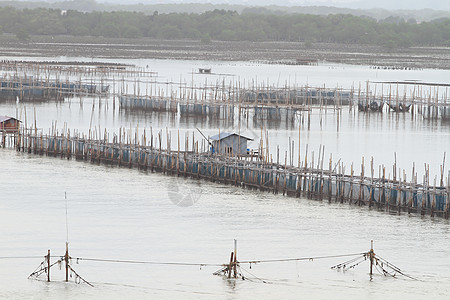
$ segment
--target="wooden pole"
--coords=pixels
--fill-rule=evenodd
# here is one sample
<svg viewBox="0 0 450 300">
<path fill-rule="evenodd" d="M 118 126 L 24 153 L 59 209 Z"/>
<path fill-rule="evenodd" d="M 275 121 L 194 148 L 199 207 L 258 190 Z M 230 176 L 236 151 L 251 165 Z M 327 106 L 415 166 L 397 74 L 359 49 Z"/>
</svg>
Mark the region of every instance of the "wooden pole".
<svg viewBox="0 0 450 300">
<path fill-rule="evenodd" d="M 373 244 L 373 240 L 371 240 L 371 248 L 369 253 L 370 259 L 370 279 L 372 279 L 373 273 L 373 265 L 374 257 Z"/>
<path fill-rule="evenodd" d="M 234 243 L 234 264 L 233 268 L 234 272 L 234 278 L 237 278 L 237 241 L 235 238 Z"/>
<path fill-rule="evenodd" d="M 51 258 L 50 253 L 50 249 L 48 249 L 47 262 L 47 281 L 50 282 L 50 256 Z"/>
<path fill-rule="evenodd" d="M 228 278 L 231 278 L 232 266 L 233 264 L 234 252 L 231 252 L 230 261 L 228 268 Z"/>
<path fill-rule="evenodd" d="M 65 281 L 68 282 L 68 277 L 69 263 L 69 259 L 68 246 L 68 242 L 66 242 L 66 250 L 64 258 L 65 264 Z"/>
</svg>

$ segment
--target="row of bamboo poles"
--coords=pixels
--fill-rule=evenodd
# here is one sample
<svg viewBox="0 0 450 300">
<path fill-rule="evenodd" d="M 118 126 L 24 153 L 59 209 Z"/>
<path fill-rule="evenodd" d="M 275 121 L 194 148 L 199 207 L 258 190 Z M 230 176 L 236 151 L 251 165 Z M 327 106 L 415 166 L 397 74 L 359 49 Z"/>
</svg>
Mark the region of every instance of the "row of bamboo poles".
<svg viewBox="0 0 450 300">
<path fill-rule="evenodd" d="M 172 149 L 172 135 L 166 130 L 166 138 L 161 130 L 155 135 L 151 129 L 147 140 L 146 130 L 140 137 L 137 131 L 121 129 L 117 135 L 95 130 L 86 135 L 76 132 L 71 133 L 66 127 L 59 133 L 54 127 L 47 135 L 34 129 L 22 130 L 10 138 L 16 150 L 39 155 L 43 155 L 87 161 L 94 163 L 132 167 L 177 176 L 187 176 L 264 191 L 296 197 L 305 196 L 311 198 L 360 205 L 387 211 L 404 212 L 448 218 L 450 206 L 450 173 L 445 179 L 445 154 L 439 177 L 435 176 L 434 183 L 430 177 L 429 166 L 425 165 L 425 171 L 420 184 L 418 178 L 417 171 L 413 165 L 411 180 L 407 181 L 406 170 L 397 169 L 396 163 L 392 166 L 393 175 L 386 175 L 386 166 L 378 166 L 378 176 L 376 176 L 372 158 L 367 174 L 363 157 L 361 165 L 361 174 L 355 175 L 353 163 L 349 169 L 341 162 L 334 163 L 331 156 L 327 168 L 324 158 L 324 147 L 320 147 L 317 162 L 306 148 L 304 159 L 300 159 L 300 152 L 298 152 L 298 165 L 294 165 L 294 140 L 290 141 L 289 151 L 285 151 L 284 162 L 280 158 L 280 152 L 277 148 L 276 159 L 269 152 L 262 138 L 258 150 L 247 155 L 213 154 L 208 150 L 208 145 L 205 140 L 197 141 L 193 132 L 192 139 L 186 134 L 183 146 L 178 132 L 177 149 Z"/>
<path fill-rule="evenodd" d="M 178 112 L 178 107 L 183 114 L 186 110 L 181 107 L 189 104 L 193 109 L 187 113 L 195 115 L 207 115 L 209 110 L 214 110 L 224 108 L 229 111 L 248 116 L 251 110 L 259 118 L 279 119 L 286 115 L 293 119 L 296 113 L 302 111 L 310 111 L 314 109 L 339 111 L 346 105 L 350 112 L 357 106 L 359 111 L 396 112 L 411 112 L 412 117 L 417 114 L 429 119 L 441 118 L 445 119 L 450 117 L 450 101 L 448 101 L 448 88 L 444 85 L 444 90 L 438 85 L 416 83 L 413 88 L 408 90 L 408 84 L 403 85 L 404 92 L 399 91 L 399 84 L 381 84 L 381 92 L 377 90 L 377 84 L 371 86 L 368 80 L 363 89 L 361 83 L 357 89 L 353 86 L 348 90 L 339 87 L 331 88 L 324 86 L 317 87 L 311 86 L 290 86 L 287 82 L 283 88 L 263 83 L 257 85 L 255 81 L 244 83 L 231 81 L 227 84 L 223 81 L 214 84 L 190 85 L 184 82 L 176 83 L 168 83 L 162 86 L 158 83 L 147 82 L 136 79 L 133 86 L 133 92 L 129 93 L 129 82 L 122 82 L 122 87 L 118 95 L 121 99 L 120 107 L 124 109 L 146 110 L 164 112 Z"/>
<path fill-rule="evenodd" d="M 241 81 L 231 80 L 227 82 L 223 79 L 209 84 L 206 79 L 203 85 L 194 82 L 194 77 L 190 85 L 180 78 L 180 82 L 156 80 L 157 73 L 148 71 L 148 67 L 140 67 L 118 64 L 78 62 L 69 63 L 53 62 L 0 61 L 0 70 L 4 70 L 3 79 L 7 84 L 1 91 L 13 91 L 20 101 L 32 100 L 37 97 L 31 97 L 33 85 L 52 90 L 56 89 L 60 99 L 74 95 L 74 91 L 64 86 L 74 83 L 79 87 L 75 93 L 81 96 L 87 90 L 81 86 L 99 86 L 96 92 L 109 91 L 111 85 L 114 108 L 116 96 L 120 99 L 120 107 L 124 109 L 134 109 L 167 112 L 175 112 L 179 111 L 189 114 L 203 116 L 210 114 L 209 111 L 225 111 L 216 115 L 222 118 L 235 114 L 249 116 L 251 111 L 259 119 L 279 119 L 283 118 L 294 119 L 297 112 L 315 109 L 336 111 L 348 106 L 350 112 L 354 106 L 363 111 L 383 111 L 384 106 L 389 111 L 418 113 L 426 118 L 450 118 L 450 102 L 447 98 L 448 85 L 413 82 L 395 83 L 391 82 L 365 83 L 365 90 L 359 82 L 359 88 L 344 89 L 338 86 L 333 88 L 322 86 L 317 87 L 305 85 L 299 86 L 286 81 L 283 86 L 267 82 L 258 83 L 257 80 Z M 34 84 L 23 84 L 22 81 Z M 381 85 L 381 92 L 377 89 Z M 50 95 L 49 90 L 45 94 Z"/>
<path fill-rule="evenodd" d="M 70 62 L 58 61 L 28 61 L 6 60 L 0 60 L 0 71 L 11 72 L 17 74 L 21 73 L 38 75 L 42 74 L 58 76 L 74 76 L 97 77 L 103 77 L 114 76 L 119 77 L 123 76 L 144 78 L 149 77 L 156 77 L 159 73 L 152 71 L 150 71 L 148 67 L 140 67 L 133 65 L 117 63 L 95 62 L 90 62 L 74 61 Z"/>
<path fill-rule="evenodd" d="M 21 77 L 26 79 L 28 73 L 37 80 L 44 76 L 48 81 L 51 75 L 55 76 L 55 80 L 63 82 L 63 77 L 70 78 L 77 77 L 79 82 L 91 82 L 100 80 L 118 85 L 118 80 L 123 81 L 120 96 L 149 97 L 161 97 L 161 85 L 166 87 L 165 97 L 175 98 L 179 101 L 190 101 L 195 103 L 242 102 L 241 104 L 260 105 L 272 107 L 288 106 L 292 107 L 300 105 L 311 107 L 312 105 L 319 106 L 330 104 L 339 107 L 346 104 L 351 109 L 354 104 L 354 100 L 366 108 L 373 102 L 385 103 L 397 111 L 401 111 L 401 107 L 412 105 L 421 106 L 446 107 L 450 105 L 447 100 L 447 91 L 448 85 L 416 82 L 376 82 L 369 85 L 369 81 L 366 82 L 366 90 L 362 89 L 360 82 L 358 90 L 353 86 L 347 90 L 337 87 L 333 88 L 294 85 L 286 81 L 281 88 L 278 83 L 272 84 L 250 80 L 247 83 L 233 80 L 226 84 L 224 79 L 213 84 L 208 84 L 206 80 L 203 86 L 194 85 L 194 78 L 191 84 L 183 82 L 156 81 L 157 73 L 148 70 L 148 67 L 139 67 L 130 65 L 98 62 L 39 62 L 2 60 L 0 64 L 0 69 L 6 73 L 13 73 L 15 77 Z M 134 93 L 129 95 L 128 90 L 129 83 L 134 83 Z M 148 83 L 155 86 L 148 94 Z M 384 95 L 385 89 L 382 85 L 389 86 L 388 94 Z M 407 93 L 406 87 L 412 85 L 413 89 Z M 377 87 L 381 84 L 381 93 L 377 94 Z M 142 95 L 143 84 L 146 88 L 146 93 Z M 403 87 L 403 93 L 399 91 L 399 86 Z M 445 92 L 440 92 L 438 88 L 445 89 Z M 23 72 L 24 76 L 19 76 L 19 72 Z"/>
<path fill-rule="evenodd" d="M 47 78 L 29 77 L 19 77 L 9 74 L 4 74 L 0 79 L 0 99 L 14 100 L 18 99 L 19 102 L 38 101 L 61 100 L 62 102 L 65 98 L 77 95 L 80 96 L 93 96 L 91 95 L 106 96 L 109 92 L 109 86 L 103 79 L 97 80 L 85 81 L 81 80 L 71 81 L 67 78 L 64 80 L 57 78 L 53 79 L 48 77 Z"/>
</svg>

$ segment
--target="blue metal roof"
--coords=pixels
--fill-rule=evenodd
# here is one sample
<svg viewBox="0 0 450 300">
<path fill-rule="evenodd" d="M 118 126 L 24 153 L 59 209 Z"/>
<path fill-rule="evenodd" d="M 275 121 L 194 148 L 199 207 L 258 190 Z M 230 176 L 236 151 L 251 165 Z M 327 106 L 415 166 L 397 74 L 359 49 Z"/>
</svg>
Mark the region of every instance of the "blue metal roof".
<svg viewBox="0 0 450 300">
<path fill-rule="evenodd" d="M 209 138 L 212 139 L 210 140 L 217 141 L 222 140 L 228 137 L 235 135 L 235 136 L 239 136 L 239 135 L 235 133 L 231 133 L 223 132 L 222 133 L 215 135 Z M 254 140 L 246 137 L 241 135 L 240 137 L 249 140 Z"/>
</svg>

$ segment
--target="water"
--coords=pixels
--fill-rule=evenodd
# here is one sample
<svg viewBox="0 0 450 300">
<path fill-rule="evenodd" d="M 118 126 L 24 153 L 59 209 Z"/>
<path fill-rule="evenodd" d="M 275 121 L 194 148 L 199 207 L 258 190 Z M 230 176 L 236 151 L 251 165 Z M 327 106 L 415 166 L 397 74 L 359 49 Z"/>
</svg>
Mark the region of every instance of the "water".
<svg viewBox="0 0 450 300">
<path fill-rule="evenodd" d="M 448 220 L 417 216 L 395 215 L 342 204 L 291 198 L 206 182 L 147 173 L 132 169 L 102 166 L 56 158 L 40 157 L 3 149 L 0 153 L 0 279 L 0 298 L 74 299 L 119 298 L 256 298 L 378 299 L 383 298 L 446 299 L 450 293 L 448 283 L 450 279 L 448 252 L 450 245 L 450 225 Z M 314 115 L 309 132 L 304 124 L 301 130 L 301 149 L 303 154 L 307 145 L 317 153 L 320 144 L 326 145 L 326 154 L 333 153 L 333 160 L 358 165 L 362 156 L 374 156 L 375 164 L 392 165 L 395 150 L 399 166 L 410 169 L 413 160 L 421 167 L 425 161 L 436 175 L 444 152 L 450 150 L 450 132 L 448 123 L 417 119 L 411 120 L 410 115 L 365 115 L 343 111 L 338 131 L 336 114 Z M 370 247 L 370 240 L 375 240 L 375 252 L 418 280 L 383 277 L 378 272 L 370 282 L 368 261 L 344 273 L 331 270 L 331 266 L 349 259 L 341 258 L 296 262 L 271 263 L 241 266 L 254 275 L 244 273 L 249 280 L 228 280 L 211 274 L 220 267 L 178 266 L 112 263 L 73 260 L 73 268 L 96 287 L 63 283 L 64 272 L 56 266 L 52 268 L 52 283 L 26 279 L 51 248 L 52 255 L 64 255 L 66 227 L 64 192 L 68 197 L 68 236 L 71 257 L 220 264 L 228 262 L 234 239 L 238 239 L 238 256 L 240 260 L 291 258 L 366 252 Z M 126 113 L 89 98 L 82 106 L 76 99 L 62 103 L 26 104 L 28 123 L 34 122 L 35 109 L 38 127 L 48 129 L 56 119 L 59 129 L 66 122 L 68 127 L 87 132 L 90 126 L 92 101 L 96 101 L 92 125 L 114 131 L 120 127 L 165 129 L 181 131 L 182 137 L 197 126 L 210 135 L 220 130 L 237 130 L 238 123 L 226 121 L 213 122 L 154 114 Z M 279 144 L 283 154 L 287 149 L 288 137 L 298 138 L 298 125 L 267 123 L 272 154 Z M 219 68 L 219 63 L 204 62 L 184 62 L 166 61 L 154 61 L 162 67 L 153 67 L 162 75 L 162 69 L 174 78 L 198 65 Z M 350 75 L 347 71 L 364 67 L 340 66 L 342 77 L 371 77 L 373 70 L 368 69 L 358 75 Z M 242 134 L 259 139 L 260 128 L 251 121 L 242 130 Z M 422 80 L 445 80 L 448 73 L 436 70 L 423 70 L 430 75 Z M 316 76 L 324 82 L 338 79 L 326 75 L 326 67 L 318 67 Z M 1 103 L 1 114 L 15 114 L 16 105 Z M 233 63 L 220 63 L 223 73 L 235 73 Z M 278 75 L 286 66 L 263 66 Z M 10 256 L 43 256 L 30 259 L 1 259 Z M 239 68 L 249 79 L 252 68 Z M 408 73 L 408 78 L 418 78 L 422 71 Z M 398 80 L 408 79 L 399 75 Z"/>
<path fill-rule="evenodd" d="M 55 283 L 38 282 L 26 279 L 42 259 L 0 260 L 1 298 L 90 298 L 105 297 L 117 299 L 127 295 L 135 298 L 156 297 L 175 298 L 182 297 L 191 298 L 219 296 L 223 298 L 273 297 L 294 298 L 301 296 L 320 298 L 334 297 L 338 294 L 346 298 L 364 298 L 395 297 L 422 298 L 433 294 L 435 299 L 448 294 L 450 276 L 448 272 L 449 220 L 391 215 L 362 208 L 303 199 L 290 198 L 186 179 L 180 179 L 126 169 L 92 165 L 88 163 L 33 156 L 1 150 L 2 171 L 0 177 L 1 197 L 1 239 L 0 256 L 16 256 L 45 255 L 48 248 L 55 255 L 63 255 L 66 236 L 64 192 L 68 193 L 70 253 L 74 257 L 141 260 L 167 262 L 226 263 L 233 248 L 233 239 L 238 239 L 238 255 L 241 260 L 303 257 L 364 252 L 369 249 L 371 239 L 375 239 L 375 252 L 421 280 L 385 278 L 378 274 L 369 282 L 367 262 L 343 274 L 329 269 L 332 265 L 348 260 L 344 258 L 299 262 L 262 264 L 244 267 L 257 277 L 270 282 L 266 284 L 257 279 L 233 282 L 210 274 L 219 267 L 164 266 L 103 263 L 83 261 L 72 264 L 78 273 L 94 284 L 94 289 L 85 285 L 62 284 L 63 272 L 56 267 L 51 271 Z M 193 206 L 183 207 L 174 205 L 170 192 L 174 185 L 192 185 L 201 190 L 201 195 Z"/>
</svg>

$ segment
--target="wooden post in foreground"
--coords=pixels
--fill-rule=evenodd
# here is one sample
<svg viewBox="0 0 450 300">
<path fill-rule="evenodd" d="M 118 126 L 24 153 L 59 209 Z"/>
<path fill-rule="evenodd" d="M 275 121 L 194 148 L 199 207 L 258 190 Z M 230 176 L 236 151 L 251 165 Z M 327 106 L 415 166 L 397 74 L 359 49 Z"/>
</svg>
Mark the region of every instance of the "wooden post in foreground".
<svg viewBox="0 0 450 300">
<path fill-rule="evenodd" d="M 231 278 L 231 276 L 233 261 L 234 254 L 235 253 L 231 252 L 230 261 L 228 268 L 228 278 Z"/>
<path fill-rule="evenodd" d="M 68 242 L 66 242 L 66 250 L 64 258 L 65 264 L 65 281 L 68 282 L 68 277 L 69 261 L 68 244 Z"/>
<path fill-rule="evenodd" d="M 237 278 L 237 240 L 234 240 L 234 264 L 233 268 L 234 274 L 234 278 Z"/>
<path fill-rule="evenodd" d="M 48 249 L 47 262 L 47 281 L 50 282 L 50 256 L 51 258 L 50 253 L 50 249 Z"/>
<path fill-rule="evenodd" d="M 370 262 L 370 279 L 372 279 L 373 271 L 373 265 L 374 257 L 373 244 L 373 240 L 371 240 L 371 248 L 369 252 Z"/>
</svg>

